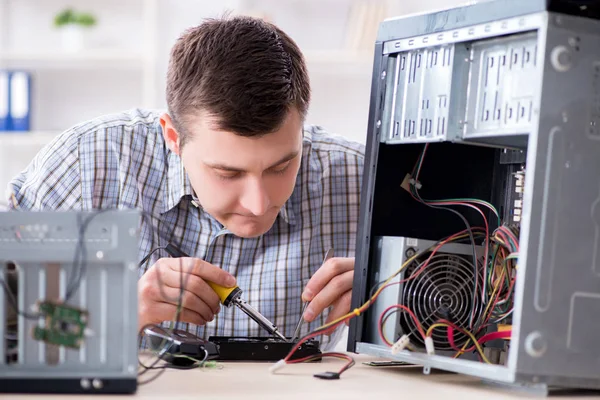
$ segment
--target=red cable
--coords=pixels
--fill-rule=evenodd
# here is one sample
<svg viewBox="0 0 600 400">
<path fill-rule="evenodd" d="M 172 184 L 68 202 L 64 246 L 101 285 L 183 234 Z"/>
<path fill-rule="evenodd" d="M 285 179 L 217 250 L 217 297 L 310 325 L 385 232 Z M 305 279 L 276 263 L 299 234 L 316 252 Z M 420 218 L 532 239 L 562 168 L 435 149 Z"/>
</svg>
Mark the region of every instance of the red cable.
<svg viewBox="0 0 600 400">
<path fill-rule="evenodd" d="M 381 321 L 383 316 L 388 312 L 393 309 L 401 309 L 407 312 L 411 317 L 414 321 L 419 332 L 424 340 L 426 336 L 420 322 L 413 312 L 407 307 L 403 305 L 399 304 L 395 304 L 390 306 L 384 310 L 380 316 L 379 327 L 381 333 Z"/>
<path fill-rule="evenodd" d="M 503 339 L 510 339 L 512 334 L 512 330 L 505 331 L 500 331 L 488 333 L 476 341 L 480 344 L 483 344 L 487 342 L 492 340 Z M 447 328 L 447 337 L 450 344 L 453 349 L 460 352 L 471 352 L 476 348 L 475 345 L 467 349 L 461 349 L 457 347 L 454 341 L 454 335 L 453 328 L 450 324 Z M 460 331 L 462 329 L 456 329 Z"/>
</svg>

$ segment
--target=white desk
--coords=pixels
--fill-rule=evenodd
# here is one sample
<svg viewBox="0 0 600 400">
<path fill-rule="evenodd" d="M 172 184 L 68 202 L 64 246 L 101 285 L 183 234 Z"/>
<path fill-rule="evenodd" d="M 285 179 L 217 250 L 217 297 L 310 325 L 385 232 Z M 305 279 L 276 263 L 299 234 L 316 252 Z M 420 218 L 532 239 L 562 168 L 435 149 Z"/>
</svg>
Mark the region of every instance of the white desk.
<svg viewBox="0 0 600 400">
<path fill-rule="evenodd" d="M 417 399 L 438 399 L 483 400 L 510 399 L 539 397 L 523 392 L 518 392 L 487 385 L 474 378 L 440 372 L 434 372 L 427 376 L 422 374 L 422 368 L 410 367 L 372 367 L 361 364 L 371 358 L 355 355 L 356 365 L 342 375 L 340 380 L 328 381 L 314 378 L 312 374 L 329 370 L 337 370 L 342 364 L 341 360 L 326 360 L 320 363 L 288 365 L 274 375 L 268 373 L 268 364 L 258 363 L 223 363 L 224 369 L 166 370 L 157 380 L 139 387 L 137 394 L 126 396 L 78 396 L 0 395 L 0 399 L 28 400 L 33 399 L 72 400 L 87 399 L 110 400 L 133 399 L 199 399 L 236 400 L 271 399 L 284 400 L 347 399 L 374 400 Z M 597 396 L 583 395 L 560 396 L 559 400 L 582 399 L 600 399 L 600 392 Z M 145 376 L 158 371 L 149 371 Z"/>
</svg>

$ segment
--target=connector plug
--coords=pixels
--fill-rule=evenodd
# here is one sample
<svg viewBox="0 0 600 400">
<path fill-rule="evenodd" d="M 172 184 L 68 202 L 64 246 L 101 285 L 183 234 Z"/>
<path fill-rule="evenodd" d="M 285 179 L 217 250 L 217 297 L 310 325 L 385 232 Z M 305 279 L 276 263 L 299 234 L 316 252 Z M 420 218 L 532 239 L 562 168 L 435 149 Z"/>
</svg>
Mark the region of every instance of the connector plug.
<svg viewBox="0 0 600 400">
<path fill-rule="evenodd" d="M 275 374 L 277 371 L 281 369 L 286 365 L 286 362 L 283 358 L 276 363 L 269 367 L 269 371 L 271 374 Z"/>
<path fill-rule="evenodd" d="M 391 352 L 394 355 L 405 349 L 410 343 L 410 342 L 409 338 L 407 334 L 403 334 L 397 342 L 396 341 L 392 347 Z"/>
<path fill-rule="evenodd" d="M 429 336 L 425 338 L 425 345 L 426 351 L 428 355 L 434 355 L 435 353 L 434 345 L 433 340 L 431 336 Z"/>
<path fill-rule="evenodd" d="M 410 193 L 411 191 L 411 186 L 413 186 L 418 190 L 422 189 L 422 184 L 411 176 L 410 173 L 407 173 L 404 178 L 400 186 L 402 188 Z"/>
</svg>

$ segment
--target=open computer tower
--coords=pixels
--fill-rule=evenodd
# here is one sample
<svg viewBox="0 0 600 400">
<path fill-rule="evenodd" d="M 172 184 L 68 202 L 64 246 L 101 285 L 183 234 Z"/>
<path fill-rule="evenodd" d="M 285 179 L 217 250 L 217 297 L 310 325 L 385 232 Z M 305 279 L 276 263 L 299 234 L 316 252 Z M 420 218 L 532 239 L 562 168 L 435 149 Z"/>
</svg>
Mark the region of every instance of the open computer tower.
<svg viewBox="0 0 600 400">
<path fill-rule="evenodd" d="M 433 368 L 471 375 L 491 381 L 547 390 L 554 387 L 599 388 L 600 330 L 600 119 L 600 9 L 597 1 L 499 0 L 430 13 L 386 20 L 381 24 L 375 48 L 367 142 L 357 246 L 352 308 L 359 308 L 375 295 L 365 312 L 351 321 L 348 350 L 423 365 L 426 372 Z"/>
</svg>

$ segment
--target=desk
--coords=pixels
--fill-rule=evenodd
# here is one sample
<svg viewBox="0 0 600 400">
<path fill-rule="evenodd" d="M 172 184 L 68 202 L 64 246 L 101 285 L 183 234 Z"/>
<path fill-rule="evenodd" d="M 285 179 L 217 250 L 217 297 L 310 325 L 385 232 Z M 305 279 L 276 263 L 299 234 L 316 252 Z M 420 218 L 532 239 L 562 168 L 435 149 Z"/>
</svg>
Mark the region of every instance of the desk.
<svg viewBox="0 0 600 400">
<path fill-rule="evenodd" d="M 312 374 L 329 370 L 337 370 L 342 364 L 341 360 L 325 360 L 319 363 L 288 365 L 272 376 L 268 371 L 269 364 L 257 363 L 222 363 L 223 369 L 167 370 L 156 380 L 146 385 L 140 386 L 136 395 L 131 396 L 68 396 L 0 395 L 0 399 L 23 400 L 65 400 L 93 399 L 102 400 L 145 399 L 180 399 L 199 400 L 203 399 L 232 400 L 277 399 L 275 400 L 357 399 L 364 400 L 368 399 L 385 400 L 405 399 L 480 400 L 513 399 L 538 397 L 522 392 L 518 392 L 487 385 L 474 378 L 442 372 L 433 372 L 428 376 L 422 374 L 422 368 L 414 367 L 372 367 L 361 364 L 373 358 L 355 354 L 356 365 L 342 375 L 340 380 L 328 381 L 314 378 Z M 559 400 L 582 399 L 600 399 L 600 392 L 596 395 L 584 395 L 560 396 Z"/>
</svg>

